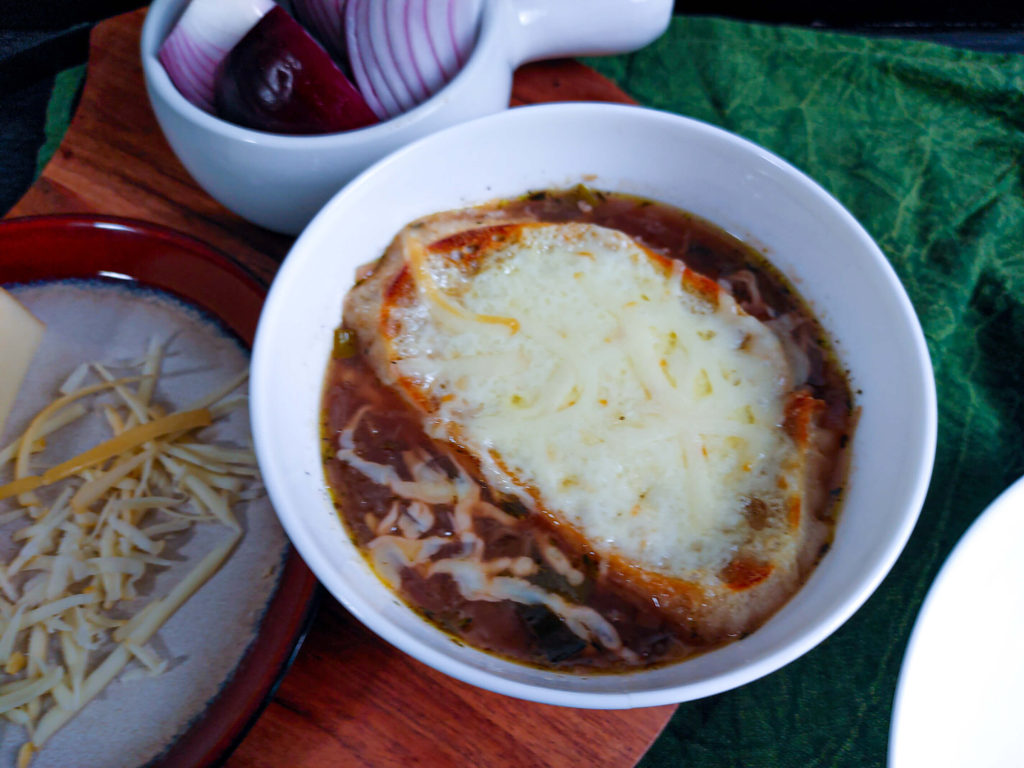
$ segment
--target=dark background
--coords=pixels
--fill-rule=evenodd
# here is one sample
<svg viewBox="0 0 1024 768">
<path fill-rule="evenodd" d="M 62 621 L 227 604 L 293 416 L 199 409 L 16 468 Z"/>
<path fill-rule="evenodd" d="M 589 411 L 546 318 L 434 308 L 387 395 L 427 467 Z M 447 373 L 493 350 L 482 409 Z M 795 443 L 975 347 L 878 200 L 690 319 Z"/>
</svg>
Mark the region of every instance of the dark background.
<svg viewBox="0 0 1024 768">
<path fill-rule="evenodd" d="M 690 0 L 675 2 L 676 13 L 719 15 L 751 20 L 855 29 L 891 25 L 895 27 L 910 25 L 960 29 L 974 27 L 1015 27 L 1024 30 L 1024 11 L 1018 3 L 988 0 L 889 0 L 862 0 L 837 7 L 835 3 L 805 0 L 780 0 L 774 3 L 754 2 L 747 0 Z M 5 29 L 55 29 L 86 21 L 92 21 L 145 5 L 137 0 L 0 0 L 0 25 Z"/>
<path fill-rule="evenodd" d="M 749 20 L 838 27 L 853 27 L 898 24 L 942 25 L 956 27 L 975 25 L 1023 25 L 1024 15 L 1019 4 L 1011 2 L 948 0 L 891 0 L 887 2 L 872 0 L 841 4 L 822 2 L 782 0 L 776 3 L 752 2 L 741 0 L 695 1 L 676 3 L 676 12 L 733 16 Z"/>
<path fill-rule="evenodd" d="M 34 178 L 38 151 L 44 141 L 43 126 L 55 75 L 64 69 L 86 62 L 89 30 L 96 21 L 146 5 L 138 0 L 0 0 L 0 216 L 22 196 Z M 864 34 L 923 39 L 981 50 L 1024 52 L 1024 7 L 1018 2 L 995 2 L 991 0 L 868 0 L 844 4 L 790 0 L 771 3 L 742 0 L 690 0 L 675 2 L 676 13 L 724 16 L 754 21 L 812 26 Z"/>
</svg>

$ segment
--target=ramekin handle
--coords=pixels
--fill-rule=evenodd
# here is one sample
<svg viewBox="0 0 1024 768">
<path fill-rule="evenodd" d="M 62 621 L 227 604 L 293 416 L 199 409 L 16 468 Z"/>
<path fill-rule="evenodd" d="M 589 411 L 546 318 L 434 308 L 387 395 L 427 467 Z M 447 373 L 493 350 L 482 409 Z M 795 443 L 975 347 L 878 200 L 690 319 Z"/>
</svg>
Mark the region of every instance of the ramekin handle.
<svg viewBox="0 0 1024 768">
<path fill-rule="evenodd" d="M 672 0 L 508 0 L 515 18 L 512 52 L 515 64 L 542 59 L 586 55 L 601 55 L 627 52 L 643 47 L 661 35 L 668 26 L 673 6 Z"/>
</svg>

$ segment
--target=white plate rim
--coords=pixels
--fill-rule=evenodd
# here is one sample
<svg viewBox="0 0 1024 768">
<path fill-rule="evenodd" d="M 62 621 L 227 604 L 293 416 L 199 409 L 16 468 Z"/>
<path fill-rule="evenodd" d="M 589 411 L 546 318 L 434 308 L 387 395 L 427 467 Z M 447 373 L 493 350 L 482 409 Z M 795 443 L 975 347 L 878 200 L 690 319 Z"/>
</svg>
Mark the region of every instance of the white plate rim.
<svg viewBox="0 0 1024 768">
<path fill-rule="evenodd" d="M 912 672 L 932 636 L 928 631 L 931 618 L 944 608 L 946 594 L 961 576 L 964 571 L 964 562 L 977 558 L 977 550 L 987 547 L 1009 523 L 1013 522 L 1013 515 L 1024 515 L 1024 477 L 1021 477 L 998 495 L 971 524 L 946 558 L 930 587 L 916 618 L 902 661 L 893 702 L 888 744 L 887 761 L 888 768 L 913 768 L 918 764 L 909 762 L 917 752 L 906 746 L 908 722 L 914 722 L 909 708 L 912 697 L 907 688 L 913 681 Z M 1017 585 L 1017 591 L 1024 592 L 1024 581 Z M 1016 755 L 1017 761 L 1024 760 L 1024 756 Z M 1005 765 L 1021 764 L 1012 762 Z"/>
</svg>

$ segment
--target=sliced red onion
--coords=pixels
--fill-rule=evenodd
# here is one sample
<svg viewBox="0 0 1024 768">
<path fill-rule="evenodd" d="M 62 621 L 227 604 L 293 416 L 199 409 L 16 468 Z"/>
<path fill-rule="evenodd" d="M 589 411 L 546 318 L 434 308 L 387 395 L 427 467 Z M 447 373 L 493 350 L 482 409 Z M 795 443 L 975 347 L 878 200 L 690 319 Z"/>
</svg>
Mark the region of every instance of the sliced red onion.
<svg viewBox="0 0 1024 768">
<path fill-rule="evenodd" d="M 387 19 L 386 28 L 391 39 L 391 49 L 394 62 L 411 95 L 414 104 L 419 103 L 427 98 L 431 92 L 417 67 L 409 38 L 411 17 L 410 10 L 416 5 L 410 1 L 405 3 L 391 3 L 386 6 Z"/>
<path fill-rule="evenodd" d="M 459 69 L 457 47 L 457 42 L 454 37 L 453 26 L 450 21 L 452 13 L 451 6 L 455 0 L 429 0 L 426 7 L 427 12 L 426 17 L 427 31 L 439 60 L 446 82 L 454 77 Z"/>
<path fill-rule="evenodd" d="M 356 0 L 348 0 L 345 7 L 344 24 L 346 46 L 353 75 L 357 86 L 369 106 L 379 119 L 387 119 L 387 113 L 380 98 L 369 79 L 365 64 L 365 59 L 369 52 L 361 50 L 360 45 L 363 36 L 357 37 L 355 30 L 359 23 L 357 16 L 361 11 L 361 4 Z"/>
<path fill-rule="evenodd" d="M 438 56 L 427 30 L 427 5 L 438 0 L 410 0 L 404 4 L 406 36 L 409 44 L 409 51 L 416 71 L 423 82 L 427 96 L 437 92 L 447 82 Z"/>
<path fill-rule="evenodd" d="M 244 126 L 271 132 L 295 134 L 331 133 L 354 129 L 375 123 L 377 119 L 361 95 L 318 42 L 282 8 L 274 8 L 261 19 L 230 52 L 218 72 L 215 88 L 215 103 L 218 116 Z"/>
<path fill-rule="evenodd" d="M 276 4 L 271 0 L 192 0 L 158 51 L 158 57 L 175 86 L 193 105 L 212 113 L 214 109 L 214 83 L 217 68 L 230 51 Z"/>
<path fill-rule="evenodd" d="M 385 3 L 370 0 L 369 39 L 380 74 L 396 102 L 398 111 L 394 114 L 410 110 L 418 102 L 398 67 L 396 59 L 396 47 L 406 48 L 403 26 L 399 24 L 392 27 L 389 23 L 389 15 Z M 392 7 L 403 4 L 391 2 Z"/>
<path fill-rule="evenodd" d="M 348 0 L 345 11 L 346 41 L 355 80 L 373 110 L 383 119 L 393 117 L 413 107 L 435 93 L 455 76 L 468 59 L 477 35 L 482 0 L 389 0 L 385 3 L 378 0 Z"/>
<path fill-rule="evenodd" d="M 381 75 L 370 40 L 369 31 L 371 3 L 363 0 L 347 0 L 345 16 L 346 41 L 353 72 L 357 86 L 371 108 L 382 121 L 400 112 L 396 101 Z"/>
<path fill-rule="evenodd" d="M 455 47 L 457 64 L 459 69 L 466 64 L 474 46 L 479 24 L 481 5 L 481 0 L 453 0 L 449 5 L 449 21 L 451 34 Z"/>
</svg>

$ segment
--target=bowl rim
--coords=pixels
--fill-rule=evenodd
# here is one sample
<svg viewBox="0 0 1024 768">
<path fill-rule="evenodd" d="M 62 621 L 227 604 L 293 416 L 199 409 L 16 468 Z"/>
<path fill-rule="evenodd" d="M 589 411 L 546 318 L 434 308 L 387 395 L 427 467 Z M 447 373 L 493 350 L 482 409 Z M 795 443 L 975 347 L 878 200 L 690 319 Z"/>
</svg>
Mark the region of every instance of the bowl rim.
<svg viewBox="0 0 1024 768">
<path fill-rule="evenodd" d="M 932 741 L 934 715 L 929 706 L 922 707 L 922 695 L 939 691 L 929 690 L 923 681 L 942 648 L 937 632 L 951 614 L 950 606 L 957 602 L 949 596 L 964 591 L 964 585 L 972 581 L 974 573 L 969 564 L 984 558 L 988 564 L 1005 567 L 1010 560 L 1005 549 L 993 549 L 992 541 L 1014 541 L 1024 507 L 1024 477 L 1018 477 L 983 508 L 946 554 L 917 611 L 910 635 L 906 642 L 891 705 L 892 711 L 888 732 L 887 765 L 891 768 L 908 768 L 916 759 L 927 758 L 929 752 L 921 748 L 922 738 L 920 722 L 929 722 L 929 744 L 948 749 L 952 744 L 948 741 Z M 943 694 L 935 698 L 931 706 L 943 706 L 950 688 L 962 695 L 958 697 L 962 702 L 970 701 L 973 710 L 975 698 L 969 694 L 981 691 L 964 691 L 961 685 L 950 686 L 947 678 L 943 680 Z M 1002 753 L 997 739 L 989 743 L 994 751 L 978 761 L 977 765 L 998 765 L 1005 761 L 1012 763 L 1010 750 Z M 1006 695 L 993 692 L 983 709 L 1008 704 Z M 1005 602 L 1007 596 L 1019 599 L 1020 589 L 1019 585 L 1012 590 L 995 593 Z M 1008 691 L 1013 672 L 1009 672 L 1001 689 Z M 976 755 L 982 744 L 971 741 Z M 978 673 L 977 662 L 966 669 Z M 953 733 L 962 738 L 963 729 L 955 729 Z M 995 659 L 1005 662 L 1002 654 L 996 652 Z M 974 679 L 987 680 L 983 672 Z M 983 612 L 975 607 L 975 614 Z"/>
<path fill-rule="evenodd" d="M 122 216 L 86 213 L 24 215 L 0 221 L 0 241 L 7 246 L 0 252 L 0 285 L 31 286 L 59 280 L 115 280 L 157 290 L 203 313 L 250 351 L 260 308 L 268 287 L 267 282 L 222 250 L 191 235 L 163 225 Z M 241 743 L 273 698 L 301 648 L 317 614 L 319 595 L 314 574 L 306 567 L 294 545 L 285 547 L 278 577 L 257 620 L 256 631 L 237 663 L 230 669 L 213 697 L 206 701 L 147 764 L 155 768 L 186 760 L 191 764 L 208 764 L 225 759 Z M 27 258 L 24 253 L 47 250 L 47 259 Z M 220 298 L 232 294 L 237 300 L 227 307 Z"/>
<path fill-rule="evenodd" d="M 785 160 L 753 142 L 716 126 L 672 113 L 638 106 L 595 103 L 559 103 L 522 107 L 469 121 L 420 139 L 375 163 L 335 194 L 307 226 L 283 262 L 269 294 L 257 333 L 252 362 L 253 436 L 265 481 L 286 532 L 323 583 L 351 613 L 378 635 L 415 658 L 459 680 L 500 693 L 542 703 L 587 708 L 626 708 L 677 703 L 724 692 L 774 672 L 814 648 L 839 628 L 866 602 L 895 564 L 917 521 L 930 483 L 937 441 L 937 402 L 934 374 L 923 331 L 909 298 L 893 267 L 860 222 L 817 182 Z M 334 210 L 372 184 L 375 177 L 440 143 L 452 141 L 461 134 L 476 134 L 495 122 L 558 120 L 569 113 L 595 120 L 616 116 L 659 122 L 721 142 L 769 163 L 781 174 L 840 218 L 892 292 L 914 347 L 906 351 L 920 375 L 922 415 L 914 478 L 900 524 L 852 591 L 789 641 L 767 653 L 705 679 L 636 692 L 596 692 L 546 687 L 517 681 L 467 664 L 427 645 L 369 610 L 358 597 L 338 588 L 331 564 L 321 559 L 312 541 L 312 534 L 300 524 L 301 513 L 293 510 L 286 498 L 287 481 L 272 464 L 273 447 L 268 434 L 270 429 L 263 402 L 268 403 L 265 354 L 269 327 L 286 308 L 288 286 L 301 274 L 311 256 L 307 246 L 333 227 Z M 552 679 L 572 681 L 579 674 L 552 672 Z M 646 669 L 625 676 L 644 674 Z"/>
<path fill-rule="evenodd" d="M 501 17 L 504 12 L 503 4 L 488 2 L 483 4 L 479 30 L 469 57 L 452 79 L 427 99 L 401 114 L 368 126 L 329 134 L 286 134 L 263 131 L 234 124 L 207 112 L 187 100 L 173 83 L 158 58 L 157 53 L 173 23 L 162 37 L 157 36 L 173 15 L 175 24 L 183 9 L 172 10 L 173 5 L 186 5 L 189 0 L 154 0 L 146 13 L 140 39 L 140 55 L 146 82 L 150 91 L 156 93 L 173 110 L 191 123 L 226 138 L 273 148 L 294 148 L 301 146 L 311 151 L 323 151 L 335 146 L 342 148 L 352 145 L 353 149 L 365 142 L 375 142 L 407 130 L 416 130 L 416 124 L 430 117 L 452 100 L 453 94 L 468 88 L 467 84 L 484 65 L 484 57 L 500 46 Z"/>
</svg>

